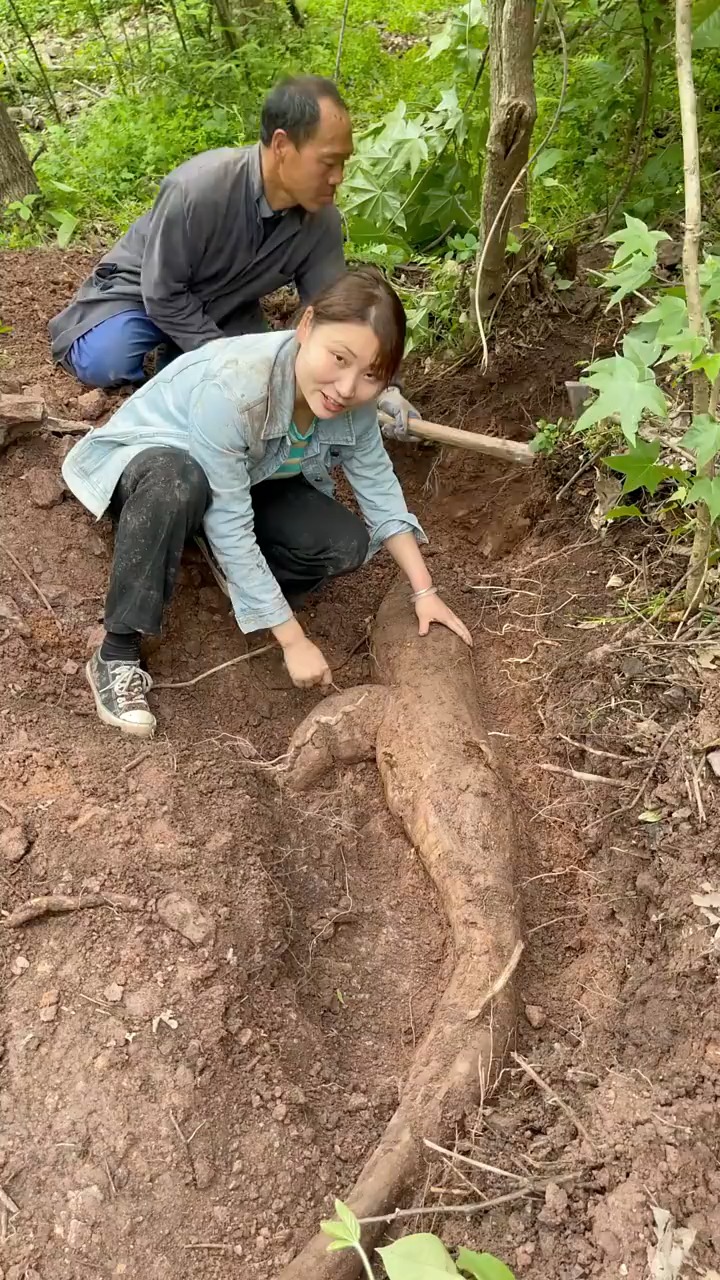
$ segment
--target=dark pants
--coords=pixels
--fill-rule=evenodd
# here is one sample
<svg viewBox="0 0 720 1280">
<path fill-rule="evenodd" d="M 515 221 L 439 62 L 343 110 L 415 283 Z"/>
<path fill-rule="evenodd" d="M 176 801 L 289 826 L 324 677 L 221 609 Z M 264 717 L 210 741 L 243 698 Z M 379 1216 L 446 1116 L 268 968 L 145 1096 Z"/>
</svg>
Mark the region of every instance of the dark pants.
<svg viewBox="0 0 720 1280">
<path fill-rule="evenodd" d="M 116 634 L 158 634 L 161 630 L 163 610 L 172 595 L 185 543 L 201 530 L 203 519 L 211 499 L 210 487 L 201 466 L 182 450 L 160 447 L 145 449 L 126 467 L 114 492 L 110 509 L 117 523 L 114 555 L 105 609 L 105 629 Z M 368 547 L 368 533 L 362 521 L 349 510 L 299 477 L 265 481 L 251 489 L 256 540 L 283 593 L 292 600 L 318 588 L 328 579 L 356 570 L 364 562 Z"/>
</svg>

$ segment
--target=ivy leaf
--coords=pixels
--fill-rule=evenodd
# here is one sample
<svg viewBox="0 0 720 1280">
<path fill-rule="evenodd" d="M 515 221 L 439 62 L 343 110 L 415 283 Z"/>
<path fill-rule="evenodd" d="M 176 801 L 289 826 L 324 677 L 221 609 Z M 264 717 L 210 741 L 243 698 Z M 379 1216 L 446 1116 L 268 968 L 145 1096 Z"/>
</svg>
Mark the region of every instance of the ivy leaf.
<svg viewBox="0 0 720 1280">
<path fill-rule="evenodd" d="M 515 1280 L 514 1274 L 505 1264 L 495 1257 L 487 1253 L 481 1254 L 463 1247 L 458 1253 L 457 1262 L 458 1269 L 469 1274 L 475 1280 Z"/>
<path fill-rule="evenodd" d="M 438 1238 L 430 1233 L 419 1233 L 403 1237 L 388 1247 L 377 1249 L 389 1280 L 441 1280 L 449 1275 L 458 1276 L 458 1272 L 451 1256 Z"/>
<path fill-rule="evenodd" d="M 720 449 L 720 422 L 715 418 L 707 414 L 694 415 L 690 427 L 681 440 L 682 447 L 695 451 L 698 469 L 702 469 L 715 455 Z"/>
<path fill-rule="evenodd" d="M 658 465 L 656 461 L 660 453 L 661 446 L 659 441 L 645 441 L 639 437 L 633 450 L 623 455 L 614 455 L 603 460 L 607 466 L 625 476 L 622 492 L 627 494 L 643 487 L 653 496 L 662 481 L 673 476 L 675 472 L 674 468 Z"/>
<path fill-rule="evenodd" d="M 623 432 L 630 443 L 634 445 L 639 424 L 645 412 L 664 417 L 667 413 L 667 404 L 664 396 L 657 386 L 651 371 L 639 369 L 633 361 L 623 356 L 616 355 L 610 359 L 593 362 L 582 382 L 601 392 L 582 414 L 575 427 L 575 432 L 585 431 L 604 418 L 619 417 Z"/>
<path fill-rule="evenodd" d="M 689 491 L 685 505 L 703 502 L 707 505 L 713 524 L 720 516 L 720 477 L 716 476 L 712 478 L 706 477 L 697 478 Z"/>
</svg>

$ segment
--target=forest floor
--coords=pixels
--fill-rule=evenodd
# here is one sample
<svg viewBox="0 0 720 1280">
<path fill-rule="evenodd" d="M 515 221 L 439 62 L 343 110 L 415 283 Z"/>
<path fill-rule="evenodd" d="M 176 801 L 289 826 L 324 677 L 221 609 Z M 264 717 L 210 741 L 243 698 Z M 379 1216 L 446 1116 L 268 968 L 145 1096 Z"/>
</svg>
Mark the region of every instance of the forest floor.
<svg viewBox="0 0 720 1280">
<path fill-rule="evenodd" d="M 0 1035 L 0 1186 L 16 1210 L 0 1202 L 0 1276 L 5 1280 L 178 1280 L 236 1276 L 271 1280 L 348 1190 L 395 1107 L 407 1068 L 452 962 L 447 926 L 414 852 L 385 807 L 374 765 L 345 768 L 309 794 L 291 800 L 257 761 L 276 758 L 319 694 L 293 690 L 275 651 L 181 689 L 157 689 L 158 737 L 148 745 L 118 736 L 98 723 L 82 670 L 102 614 L 112 537 L 61 488 L 59 468 L 67 441 L 42 435 L 9 447 L 0 457 L 0 904 L 3 914 L 43 893 L 131 895 L 138 910 L 102 905 L 0 932 L 3 987 Z M 511 1058 L 496 1092 L 457 1129 L 457 1151 L 512 1173 L 557 1177 L 542 1200 L 527 1195 L 473 1217 L 423 1214 L 417 1221 L 446 1240 L 494 1252 L 527 1280 L 675 1276 L 662 1260 L 682 1227 L 696 1232 L 684 1274 L 707 1276 L 720 1257 L 720 1013 L 715 915 L 692 897 L 720 891 L 718 785 L 703 767 L 703 748 L 720 739 L 720 688 L 711 648 L 667 641 L 673 631 L 647 622 L 641 604 L 682 578 L 682 552 L 629 526 L 594 529 L 594 474 L 588 470 L 556 501 L 574 460 L 541 462 L 528 474 L 474 455 L 396 446 L 392 457 L 408 498 L 429 533 L 434 577 L 474 633 L 478 698 L 514 803 L 519 836 L 516 882 L 526 947 L 518 977 L 522 1014 L 514 1047 L 550 1087 L 550 1099 Z M 526 440 L 531 422 L 564 412 L 564 381 L 612 335 L 582 284 L 558 301 L 542 299 L 500 326 L 489 377 L 416 366 L 407 383 L 427 418 Z M 10 333 L 0 340 L 0 391 L 36 387 L 57 411 L 77 418 L 79 388 L 47 359 L 46 324 L 88 268 L 82 253 L 0 253 L 0 296 Z M 157 681 L 186 681 L 248 648 L 202 562 L 188 557 L 162 642 L 153 644 L 148 666 Z M 367 628 L 394 573 L 384 557 L 314 601 L 305 618 L 344 687 L 371 679 Z M 512 1179 L 430 1158 L 414 1204 L 474 1202 L 513 1189 Z M 671 1213 L 659 1246 L 653 1209 Z"/>
</svg>

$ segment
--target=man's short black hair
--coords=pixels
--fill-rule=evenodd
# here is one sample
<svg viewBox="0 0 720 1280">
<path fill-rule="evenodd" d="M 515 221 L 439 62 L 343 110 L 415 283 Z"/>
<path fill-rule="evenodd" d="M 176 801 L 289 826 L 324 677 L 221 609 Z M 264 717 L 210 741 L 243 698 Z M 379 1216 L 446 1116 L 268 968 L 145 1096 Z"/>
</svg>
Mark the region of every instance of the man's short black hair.
<svg viewBox="0 0 720 1280">
<path fill-rule="evenodd" d="M 320 104 L 323 99 L 329 100 L 347 113 L 347 107 L 335 83 L 329 79 L 317 76 L 287 77 L 274 86 L 264 102 L 261 118 L 261 140 L 264 146 L 269 146 L 276 131 L 283 130 L 295 147 L 299 147 L 314 134 L 320 119 Z"/>
</svg>

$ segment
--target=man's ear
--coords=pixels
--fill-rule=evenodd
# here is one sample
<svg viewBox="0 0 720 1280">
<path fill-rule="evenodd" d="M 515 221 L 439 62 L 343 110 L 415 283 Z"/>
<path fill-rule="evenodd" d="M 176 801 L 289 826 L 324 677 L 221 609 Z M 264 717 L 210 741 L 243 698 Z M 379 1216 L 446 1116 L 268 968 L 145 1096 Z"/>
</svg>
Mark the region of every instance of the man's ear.
<svg viewBox="0 0 720 1280">
<path fill-rule="evenodd" d="M 273 134 L 270 145 L 270 149 L 275 159 L 277 160 L 282 158 L 291 144 L 286 132 L 281 129 L 277 129 Z"/>
</svg>

